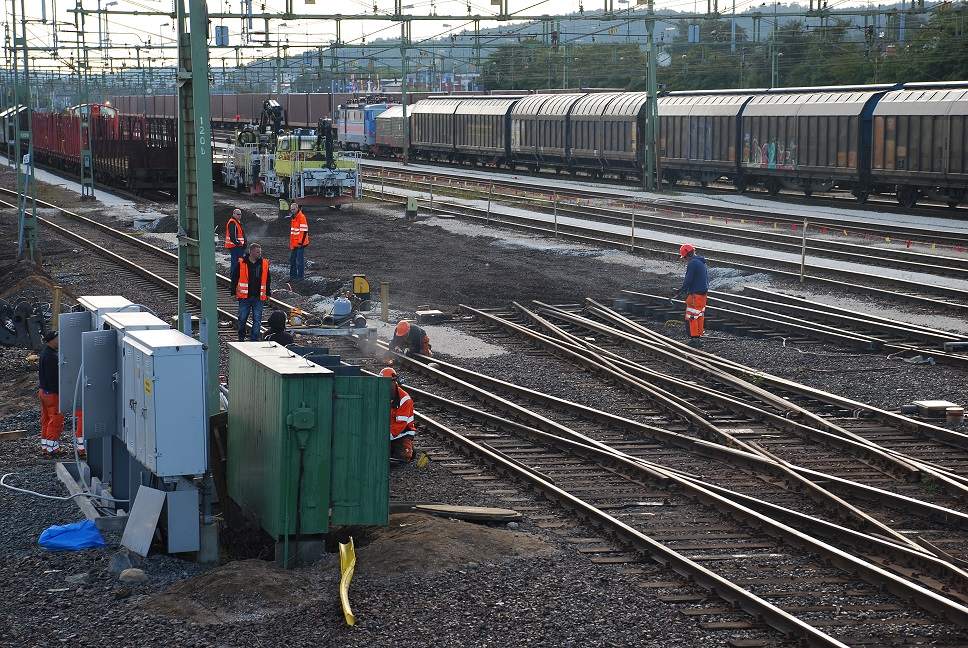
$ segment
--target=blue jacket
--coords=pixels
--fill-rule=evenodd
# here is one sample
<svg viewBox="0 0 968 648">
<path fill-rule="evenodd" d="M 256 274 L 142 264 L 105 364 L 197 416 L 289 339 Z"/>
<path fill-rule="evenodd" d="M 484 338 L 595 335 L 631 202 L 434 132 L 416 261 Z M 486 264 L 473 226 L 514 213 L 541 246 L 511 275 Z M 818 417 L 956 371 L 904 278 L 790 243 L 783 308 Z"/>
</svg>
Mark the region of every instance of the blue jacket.
<svg viewBox="0 0 968 648">
<path fill-rule="evenodd" d="M 686 295 L 698 293 L 704 294 L 708 292 L 707 263 L 705 257 L 698 255 L 694 255 L 688 263 L 683 283 L 679 293 Z"/>
</svg>

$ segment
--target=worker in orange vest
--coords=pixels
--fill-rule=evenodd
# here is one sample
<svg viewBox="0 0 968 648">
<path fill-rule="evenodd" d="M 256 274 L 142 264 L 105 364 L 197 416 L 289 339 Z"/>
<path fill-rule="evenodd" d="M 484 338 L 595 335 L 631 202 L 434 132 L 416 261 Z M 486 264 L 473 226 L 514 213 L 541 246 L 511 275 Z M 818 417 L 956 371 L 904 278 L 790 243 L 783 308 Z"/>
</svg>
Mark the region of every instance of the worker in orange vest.
<svg viewBox="0 0 968 648">
<path fill-rule="evenodd" d="M 304 279 L 304 249 L 309 245 L 308 226 L 307 220 L 298 204 L 294 201 L 290 206 L 291 227 L 290 232 L 290 282 L 300 281 Z"/>
<path fill-rule="evenodd" d="M 413 455 L 413 442 L 416 432 L 414 421 L 414 406 L 411 397 L 400 385 L 397 373 L 392 367 L 385 367 L 380 371 L 379 376 L 392 379 L 391 402 L 390 443 L 390 457 L 391 463 L 402 463 L 411 462 Z"/>
<path fill-rule="evenodd" d="M 238 262 L 245 254 L 245 240 L 244 233 L 241 222 L 242 216 L 241 209 L 235 208 L 232 214 L 226 224 L 224 246 L 230 253 L 230 270 L 236 266 Z"/>
<path fill-rule="evenodd" d="M 252 325 L 249 340 L 256 341 L 260 340 L 262 313 L 265 303 L 271 295 L 271 279 L 268 260 L 262 257 L 262 247 L 258 244 L 252 244 L 249 248 L 249 254 L 241 259 L 239 263 L 231 270 L 231 292 L 239 300 L 238 321 L 238 342 L 245 342 L 245 329 L 250 312 L 252 315 Z"/>
</svg>

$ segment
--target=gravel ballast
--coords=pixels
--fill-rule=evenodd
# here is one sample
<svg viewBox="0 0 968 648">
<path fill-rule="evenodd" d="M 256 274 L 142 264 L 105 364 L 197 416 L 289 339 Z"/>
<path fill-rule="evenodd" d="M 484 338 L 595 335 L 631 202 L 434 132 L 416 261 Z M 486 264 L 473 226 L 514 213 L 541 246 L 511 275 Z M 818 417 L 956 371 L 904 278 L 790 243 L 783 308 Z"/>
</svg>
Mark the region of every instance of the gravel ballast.
<svg viewBox="0 0 968 648">
<path fill-rule="evenodd" d="M 350 596 L 357 623 L 348 627 L 338 601 L 339 566 L 336 556 L 286 573 L 266 568 L 268 546 L 255 530 L 223 534 L 225 559 L 219 566 L 199 566 L 187 556 L 167 556 L 156 549 L 134 564 L 148 576 L 141 584 L 119 581 L 119 535 L 106 535 L 107 548 L 52 554 L 36 544 L 43 529 L 84 519 L 76 504 L 0 489 L 0 572 L 5 594 L 0 623 L 0 646 L 40 646 L 55 643 L 108 646 L 300 646 L 312 644 L 358 646 L 727 646 L 731 638 L 763 639 L 767 645 L 790 645 L 769 630 L 707 631 L 638 585 L 644 579 L 675 580 L 678 576 L 649 563 L 639 565 L 644 574 L 629 573 L 628 566 L 596 566 L 563 536 L 528 518 L 556 511 L 524 490 L 512 495 L 489 494 L 495 483 L 516 491 L 505 479 L 483 487 L 454 475 L 446 466 L 433 462 L 391 470 L 391 500 L 535 509 L 515 528 L 482 526 L 436 518 L 425 526 L 406 514 L 394 515 L 387 530 L 341 530 L 355 537 L 359 563 Z M 449 313 L 460 303 L 496 309 L 514 302 L 575 303 L 590 295 L 601 301 L 626 289 L 678 288 L 682 267 L 641 258 L 618 262 L 613 251 L 512 243 L 500 230 L 460 233 L 427 219 L 404 232 L 399 214 L 377 204 L 363 203 L 338 212 L 309 212 L 311 245 L 305 291 L 307 302 L 324 306 L 340 286 L 362 271 L 374 286 L 391 283 L 391 324 L 376 324 L 383 339 L 391 336 L 392 323 L 425 303 Z M 759 369 L 890 410 L 919 399 L 948 399 L 960 404 L 968 390 L 964 371 L 937 365 L 915 365 L 881 355 L 859 354 L 827 345 L 789 346 L 780 341 L 746 339 L 711 331 L 703 349 Z M 40 458 L 35 359 L 25 349 L 0 349 L 0 380 L 6 398 L 0 405 L 0 431 L 27 430 L 26 438 L 0 441 L 0 472 L 15 486 L 55 496 L 66 495 L 51 462 Z M 43 265 L 16 261 L 16 212 L 0 210 L 3 258 L 0 298 L 48 300 L 52 284 L 65 286 L 67 304 L 80 295 L 126 294 L 98 260 L 42 232 Z M 567 376 L 535 373 L 534 359 L 503 347 L 498 341 L 475 338 L 461 325 L 437 324 L 428 328 L 438 357 L 596 407 L 621 409 L 621 390 L 590 394 L 569 389 Z M 272 261 L 285 262 L 287 222 L 276 219 L 274 206 L 241 196 L 217 196 L 217 216 L 229 214 L 234 204 L 242 204 L 247 224 Z M 133 223 L 135 208 L 94 206 L 92 212 Z M 170 318 L 176 305 L 141 295 L 125 295 Z M 519 534 L 519 541 L 481 543 L 492 533 Z M 683 339 L 682 326 L 655 322 L 654 328 Z M 50 188 L 50 200 L 64 204 L 71 196 Z M 11 172 L 2 169 L 0 183 L 10 186 Z M 441 525 L 461 525 L 457 538 Z M 882 310 L 896 307 L 859 297 Z M 417 449 L 437 442 L 418 438 Z M 919 313 L 894 311 L 915 321 Z M 582 527 L 567 533 L 595 534 Z"/>
</svg>

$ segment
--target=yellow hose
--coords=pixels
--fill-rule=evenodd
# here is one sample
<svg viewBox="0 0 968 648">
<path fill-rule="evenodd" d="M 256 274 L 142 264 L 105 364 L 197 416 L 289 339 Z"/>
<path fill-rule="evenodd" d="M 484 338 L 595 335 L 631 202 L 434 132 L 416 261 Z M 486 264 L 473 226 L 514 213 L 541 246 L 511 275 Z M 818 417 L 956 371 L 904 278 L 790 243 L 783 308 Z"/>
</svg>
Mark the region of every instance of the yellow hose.
<svg viewBox="0 0 968 648">
<path fill-rule="evenodd" d="M 351 609 L 348 596 L 350 583 L 354 574 L 356 561 L 355 550 L 352 536 L 347 543 L 340 543 L 340 560 L 341 566 L 340 597 L 344 614 L 347 624 L 351 626 L 355 625 L 355 616 Z"/>
</svg>

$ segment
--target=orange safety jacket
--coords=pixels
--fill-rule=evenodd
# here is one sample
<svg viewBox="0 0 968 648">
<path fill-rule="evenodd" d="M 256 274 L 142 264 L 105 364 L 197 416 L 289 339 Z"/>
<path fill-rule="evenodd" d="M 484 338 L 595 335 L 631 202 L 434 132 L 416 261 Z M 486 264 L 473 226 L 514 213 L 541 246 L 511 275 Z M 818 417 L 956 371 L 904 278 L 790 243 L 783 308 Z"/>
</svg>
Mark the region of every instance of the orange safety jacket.
<svg viewBox="0 0 968 648">
<path fill-rule="evenodd" d="M 398 386 L 395 386 L 397 391 L 397 397 L 400 403 L 395 406 L 391 401 L 391 420 L 390 437 L 391 441 L 408 436 L 415 436 L 416 432 L 414 421 L 414 407 L 413 402 L 409 394 Z"/>
<path fill-rule="evenodd" d="M 249 299 L 249 265 L 244 257 L 239 264 L 239 277 L 236 295 L 239 299 Z M 269 262 L 266 258 L 261 260 L 262 267 L 260 292 L 259 296 L 261 301 L 267 301 L 267 283 L 269 271 Z"/>
<path fill-rule="evenodd" d="M 227 250 L 236 247 L 236 243 L 233 242 L 230 235 L 231 226 L 234 222 L 236 228 L 238 245 L 240 247 L 245 247 L 245 241 L 243 229 L 241 224 L 235 217 L 230 217 L 230 218 L 226 225 L 226 231 L 224 245 Z"/>
<path fill-rule="evenodd" d="M 301 210 L 291 219 L 290 240 L 290 249 L 294 249 L 301 246 L 308 246 L 309 243 L 307 219 Z"/>
</svg>

